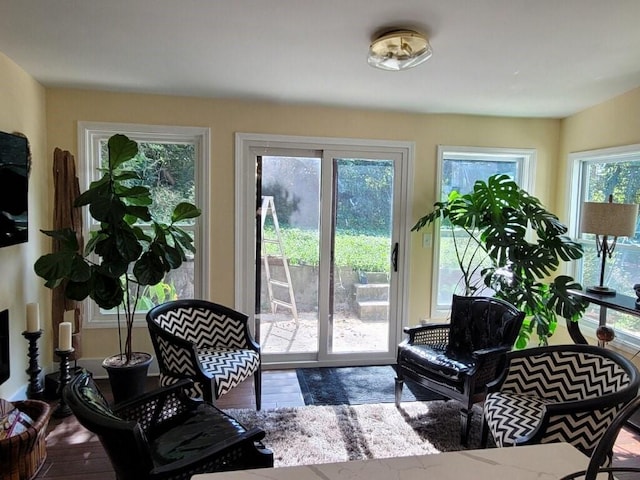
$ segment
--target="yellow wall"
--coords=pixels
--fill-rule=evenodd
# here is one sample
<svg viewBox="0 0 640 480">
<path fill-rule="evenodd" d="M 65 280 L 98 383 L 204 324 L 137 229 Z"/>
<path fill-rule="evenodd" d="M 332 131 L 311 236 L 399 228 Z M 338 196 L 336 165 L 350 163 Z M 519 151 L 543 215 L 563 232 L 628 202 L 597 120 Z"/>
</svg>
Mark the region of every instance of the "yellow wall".
<svg viewBox="0 0 640 480">
<path fill-rule="evenodd" d="M 234 301 L 233 281 L 234 263 L 234 133 L 240 132 L 414 141 L 416 145 L 414 196 L 411 203 L 415 220 L 435 202 L 436 149 L 438 144 L 468 146 L 536 148 L 538 156 L 537 179 L 554 178 L 559 144 L 560 121 L 547 119 L 521 119 L 452 115 L 418 115 L 359 110 L 286 105 L 240 101 L 57 89 L 47 89 L 47 111 L 48 153 L 57 147 L 77 153 L 77 121 L 98 121 L 209 127 L 211 131 L 211 194 L 214 207 L 211 212 L 209 239 L 211 243 L 210 299 L 231 305 Z M 422 249 L 419 234 L 412 237 L 410 285 L 409 322 L 414 323 L 430 311 L 431 251 Z M 116 352 L 115 332 L 102 329 L 84 330 L 83 346 L 86 357 L 101 357 Z M 550 207 L 557 187 L 554 181 L 539 181 L 533 193 Z M 138 348 L 148 350 L 149 346 L 146 330 L 138 329 L 135 336 Z"/>
<path fill-rule="evenodd" d="M 561 121 L 561 143 L 560 151 L 561 167 L 559 171 L 559 185 L 569 185 L 568 170 L 568 154 L 574 152 L 635 144 L 640 143 L 640 87 L 631 91 L 583 111 Z M 558 200 L 558 208 L 565 212 L 568 212 L 567 195 L 559 195 Z"/>
<path fill-rule="evenodd" d="M 6 132 L 20 132 L 26 135 L 30 143 L 32 155 L 32 168 L 29 183 L 29 242 L 0 249 L 0 310 L 9 309 L 11 372 L 9 380 L 0 386 L 0 398 L 11 398 L 28 385 L 28 377 L 25 371 L 28 367 L 27 340 L 20 334 L 26 329 L 26 303 L 37 302 L 41 304 L 42 321 L 45 331 L 39 342 L 41 363 L 50 366 L 52 353 L 52 338 L 48 320 L 49 313 L 44 306 L 49 304 L 49 294 L 33 272 L 33 262 L 49 247 L 37 230 L 43 225 L 48 214 L 50 176 L 50 161 L 46 155 L 45 122 L 45 90 L 10 59 L 0 52 L 0 130 Z"/>
</svg>

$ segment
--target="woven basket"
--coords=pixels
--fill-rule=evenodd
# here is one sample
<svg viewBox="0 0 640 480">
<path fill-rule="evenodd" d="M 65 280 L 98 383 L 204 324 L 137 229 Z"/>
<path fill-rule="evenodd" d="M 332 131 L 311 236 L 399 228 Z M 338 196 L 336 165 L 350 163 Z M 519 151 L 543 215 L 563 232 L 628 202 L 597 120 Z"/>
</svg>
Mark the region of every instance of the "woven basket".
<svg viewBox="0 0 640 480">
<path fill-rule="evenodd" d="M 51 413 L 50 407 L 46 402 L 35 400 L 13 402 L 16 407 L 34 420 L 34 425 L 22 433 L 0 441 L 0 480 L 30 480 L 34 478 L 46 459 L 46 445 L 45 441 L 47 427 Z"/>
</svg>

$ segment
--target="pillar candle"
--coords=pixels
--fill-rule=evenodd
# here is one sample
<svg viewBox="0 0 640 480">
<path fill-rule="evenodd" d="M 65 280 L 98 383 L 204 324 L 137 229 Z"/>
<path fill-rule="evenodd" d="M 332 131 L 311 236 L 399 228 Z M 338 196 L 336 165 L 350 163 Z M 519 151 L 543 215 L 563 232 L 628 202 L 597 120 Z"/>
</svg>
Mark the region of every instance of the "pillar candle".
<svg viewBox="0 0 640 480">
<path fill-rule="evenodd" d="M 59 326 L 59 350 L 64 351 L 69 351 L 72 347 L 72 324 L 69 322 L 61 322 Z"/>
<path fill-rule="evenodd" d="M 26 328 L 27 332 L 36 332 L 40 330 L 39 307 L 38 303 L 28 303 L 26 307 Z"/>
</svg>

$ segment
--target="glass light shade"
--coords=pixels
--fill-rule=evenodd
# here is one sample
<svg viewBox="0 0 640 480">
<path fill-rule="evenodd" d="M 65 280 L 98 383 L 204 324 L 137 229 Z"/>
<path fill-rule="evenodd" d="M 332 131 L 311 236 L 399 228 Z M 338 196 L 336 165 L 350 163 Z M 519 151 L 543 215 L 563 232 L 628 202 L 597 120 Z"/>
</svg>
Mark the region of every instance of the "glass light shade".
<svg viewBox="0 0 640 480">
<path fill-rule="evenodd" d="M 426 61 L 432 54 L 432 49 L 426 37 L 420 33 L 408 30 L 398 30 L 383 35 L 373 41 L 370 46 L 368 56 L 368 62 L 371 66 L 385 70 L 396 71 L 408 69 L 416 66 Z"/>
<path fill-rule="evenodd" d="M 585 202 L 582 209 L 581 232 L 586 233 L 619 237 L 621 236 L 634 237 L 635 233 L 638 214 L 638 204 L 624 204 L 608 202 L 599 203 L 595 202 Z"/>
</svg>

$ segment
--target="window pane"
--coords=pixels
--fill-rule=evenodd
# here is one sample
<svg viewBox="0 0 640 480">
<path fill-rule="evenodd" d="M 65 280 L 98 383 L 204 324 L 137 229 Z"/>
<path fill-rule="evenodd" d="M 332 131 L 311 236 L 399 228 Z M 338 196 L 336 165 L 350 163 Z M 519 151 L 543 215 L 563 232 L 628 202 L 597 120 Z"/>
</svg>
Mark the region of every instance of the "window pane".
<svg viewBox="0 0 640 480">
<path fill-rule="evenodd" d="M 584 201 L 607 202 L 610 194 L 613 195 L 613 201 L 617 203 L 640 203 L 640 154 L 637 160 L 582 162 L 582 172 Z M 637 227 L 634 238 L 622 237 L 617 239 L 615 250 L 611 258 L 607 257 L 605 266 L 604 285 L 614 289 L 620 294 L 634 296 L 633 285 L 640 282 L 637 270 L 640 263 L 640 228 Z M 599 285 L 602 258 L 597 256 L 594 234 L 582 234 L 582 239 L 585 252 L 582 263 L 582 274 L 580 280 L 584 288 L 594 285 Z M 640 317 L 622 314 L 613 310 L 607 310 L 607 321 L 620 331 L 640 338 Z M 599 306 L 590 306 L 585 316 L 597 322 L 599 315 Z"/>
<path fill-rule="evenodd" d="M 139 152 L 135 159 L 127 164 L 126 168 L 133 170 L 140 176 L 140 180 L 132 180 L 130 185 L 143 184 L 150 189 L 153 202 L 150 211 L 153 218 L 160 223 L 170 223 L 171 212 L 176 205 L 181 202 L 195 203 L 195 148 L 194 144 L 177 143 L 138 142 Z M 104 165 L 108 158 L 107 140 L 102 140 L 101 145 L 101 154 L 100 165 Z M 194 224 L 196 219 L 190 219 L 182 224 Z"/>
<path fill-rule="evenodd" d="M 442 160 L 442 172 L 441 201 L 445 201 L 450 193 L 455 190 L 463 194 L 469 193 L 477 180 L 485 180 L 496 174 L 506 174 L 518 181 L 519 164 L 517 159 L 505 160 L 497 155 L 495 160 L 487 159 L 488 155 L 476 158 L 451 158 L 445 153 Z M 465 252 L 463 258 L 467 259 L 479 253 L 464 231 L 460 229 L 451 230 L 450 224 L 447 220 L 440 225 L 439 274 L 437 292 L 437 309 L 445 309 L 450 305 L 453 293 L 464 294 L 464 287 L 456 254 L 456 243 L 459 251 Z M 477 281 L 476 286 L 480 289 L 475 293 L 489 295 L 493 294 L 480 282 L 480 270 L 475 276 Z M 469 249 L 459 248 L 463 245 L 468 245 Z"/>
<path fill-rule="evenodd" d="M 155 141 L 154 134 L 133 133 L 122 131 L 137 142 L 139 151 L 136 157 L 125 165 L 126 169 L 135 171 L 140 178 L 129 180 L 129 185 L 146 185 L 150 190 L 152 201 L 150 212 L 155 221 L 167 224 L 171 223 L 171 212 L 179 202 L 188 202 L 196 204 L 196 178 L 195 173 L 197 158 L 196 140 L 189 136 L 179 141 L 166 142 Z M 194 263 L 195 257 L 190 252 L 186 252 L 187 258 L 179 268 L 171 270 L 160 283 L 153 287 L 145 286 L 140 288 L 140 295 L 136 311 L 142 314 L 154 306 L 167 301 L 182 298 L 192 298 L 196 296 Z M 99 165 L 102 169 L 108 160 L 108 143 L 110 133 L 96 137 L 99 155 L 97 162 L 87 158 L 87 165 Z M 181 227 L 194 239 L 196 219 L 189 219 L 181 223 Z M 102 175 L 98 168 L 88 169 L 92 181 L 99 179 Z M 98 309 L 102 316 L 114 316 L 116 309 L 108 310 Z M 130 294 L 135 295 L 138 287 L 134 284 L 130 284 Z M 92 218 L 90 228 L 97 229 L 99 225 Z M 150 225 L 142 228 L 150 232 Z"/>
</svg>

